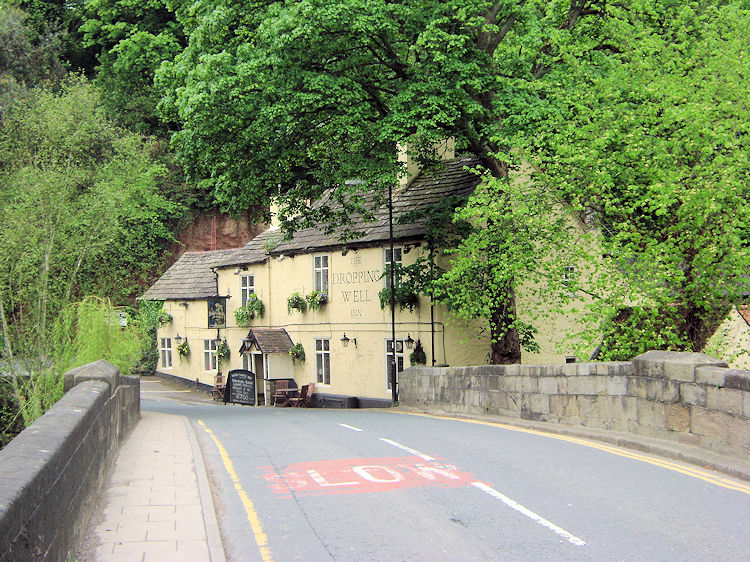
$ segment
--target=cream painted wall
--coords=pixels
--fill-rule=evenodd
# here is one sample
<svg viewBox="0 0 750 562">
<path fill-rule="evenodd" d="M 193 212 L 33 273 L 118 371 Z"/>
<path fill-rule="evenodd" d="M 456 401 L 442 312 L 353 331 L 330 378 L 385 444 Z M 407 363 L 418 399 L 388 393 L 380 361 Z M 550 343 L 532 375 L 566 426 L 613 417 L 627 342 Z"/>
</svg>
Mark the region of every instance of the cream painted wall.
<svg viewBox="0 0 750 562">
<path fill-rule="evenodd" d="M 732 369 L 750 369 L 750 327 L 740 314 L 736 308 L 732 308 L 726 319 L 722 323 L 707 343 L 704 352 L 709 355 L 726 361 Z"/>
</svg>

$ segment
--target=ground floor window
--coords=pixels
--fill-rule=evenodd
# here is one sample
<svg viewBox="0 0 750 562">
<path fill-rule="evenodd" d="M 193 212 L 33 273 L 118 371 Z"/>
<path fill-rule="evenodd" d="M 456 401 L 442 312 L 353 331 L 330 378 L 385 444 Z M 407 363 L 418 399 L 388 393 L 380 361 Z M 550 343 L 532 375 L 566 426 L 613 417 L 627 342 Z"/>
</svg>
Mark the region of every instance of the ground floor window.
<svg viewBox="0 0 750 562">
<path fill-rule="evenodd" d="M 215 370 L 217 369 L 217 357 L 216 353 L 217 345 L 217 340 L 212 339 L 210 340 L 204 340 L 204 368 L 206 371 Z"/>
<path fill-rule="evenodd" d="M 316 363 L 317 383 L 326 385 L 330 384 L 330 339 L 315 339 L 315 345 Z"/>
<path fill-rule="evenodd" d="M 172 342 L 171 338 L 161 338 L 160 347 L 160 351 L 162 368 L 168 368 L 172 367 Z"/>
<path fill-rule="evenodd" d="M 386 353 L 385 357 L 386 365 L 386 388 L 391 390 L 391 380 L 392 382 L 391 370 L 393 365 L 392 360 L 394 357 L 394 351 L 393 340 L 387 338 L 386 343 Z M 395 342 L 395 359 L 396 373 L 401 373 L 404 369 L 404 341 L 397 339 Z"/>
</svg>

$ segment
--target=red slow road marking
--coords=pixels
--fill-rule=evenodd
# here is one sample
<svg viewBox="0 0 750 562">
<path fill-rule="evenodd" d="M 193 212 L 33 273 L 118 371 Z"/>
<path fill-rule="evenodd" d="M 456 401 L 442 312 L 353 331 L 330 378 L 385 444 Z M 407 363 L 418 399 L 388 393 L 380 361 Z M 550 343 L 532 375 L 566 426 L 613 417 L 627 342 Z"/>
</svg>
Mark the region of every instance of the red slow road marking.
<svg viewBox="0 0 750 562">
<path fill-rule="evenodd" d="M 278 472 L 272 467 L 260 467 L 267 472 L 263 476 L 268 482 L 273 492 L 289 497 L 304 495 L 312 495 L 379 492 L 426 486 L 451 487 L 460 487 L 469 485 L 476 479 L 470 474 L 459 470 L 456 466 L 442 463 L 438 460 L 429 463 L 417 456 L 363 459 L 349 459 L 307 462 L 293 464 Z"/>
</svg>

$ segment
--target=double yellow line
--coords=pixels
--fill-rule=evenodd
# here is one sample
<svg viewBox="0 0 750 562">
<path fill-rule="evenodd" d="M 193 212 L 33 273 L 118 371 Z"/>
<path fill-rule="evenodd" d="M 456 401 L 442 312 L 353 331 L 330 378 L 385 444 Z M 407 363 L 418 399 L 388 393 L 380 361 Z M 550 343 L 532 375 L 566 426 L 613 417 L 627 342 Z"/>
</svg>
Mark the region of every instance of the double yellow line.
<svg viewBox="0 0 750 562">
<path fill-rule="evenodd" d="M 259 516 L 256 511 L 253 503 L 242 487 L 239 478 L 232 462 L 225 448 L 212 431 L 206 425 L 201 419 L 197 421 L 213 440 L 216 444 L 225 467 L 238 493 L 247 515 L 248 520 L 251 526 L 255 540 L 259 550 L 262 560 L 269 562 L 273 561 L 272 555 L 269 547 L 267 535 L 263 531 Z"/>
<path fill-rule="evenodd" d="M 445 419 L 502 428 L 507 430 L 543 436 L 549 438 L 565 441 L 600 450 L 619 456 L 644 462 L 693 477 L 715 485 L 747 494 L 750 494 L 750 485 L 727 477 L 695 467 L 644 454 L 639 453 L 618 447 L 585 439 L 500 423 L 427 414 L 406 412 L 397 412 L 406 414 L 438 419 Z"/>
</svg>

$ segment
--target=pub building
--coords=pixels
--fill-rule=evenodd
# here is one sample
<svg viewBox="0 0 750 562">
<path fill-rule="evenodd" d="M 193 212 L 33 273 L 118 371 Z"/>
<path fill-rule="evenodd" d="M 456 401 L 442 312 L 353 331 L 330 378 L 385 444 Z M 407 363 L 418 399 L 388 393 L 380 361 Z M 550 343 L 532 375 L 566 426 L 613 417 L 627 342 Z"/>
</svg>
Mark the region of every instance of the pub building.
<svg viewBox="0 0 750 562">
<path fill-rule="evenodd" d="M 403 224 L 399 217 L 426 209 L 448 196 L 468 196 L 480 181 L 476 174 L 465 167 L 477 164 L 474 157 L 455 158 L 448 149 L 442 167 L 433 174 L 420 173 L 410 161 L 406 164 L 410 173 L 392 193 L 394 253 L 390 249 L 388 207 L 378 208 L 373 221 L 356 225 L 360 236 L 345 243 L 317 228 L 300 230 L 287 242 L 273 225 L 241 248 L 183 254 L 140 298 L 161 301 L 171 320 L 158 327 L 158 375 L 193 383 L 206 390 L 214 386 L 216 377 L 237 368 L 255 373 L 259 405 L 270 404 L 275 380 L 292 380 L 299 386 L 314 382 L 314 405 L 361 407 L 391 405 L 389 367 L 394 351 L 397 373 L 410 366 L 413 360 L 428 365 L 480 365 L 489 363 L 490 337 L 479 321 L 469 322 L 452 317 L 444 305 L 431 302 L 429 297 L 416 295 L 395 310 L 395 346 L 392 337 L 391 313 L 388 298 L 382 308 L 380 293 L 390 285 L 386 270 L 391 261 L 407 266 L 426 254 L 424 218 Z M 523 362 L 545 363 L 564 362 L 564 356 L 555 352 L 556 337 L 562 326 L 550 324 L 540 330 L 538 340 L 542 353 L 522 355 Z"/>
</svg>

